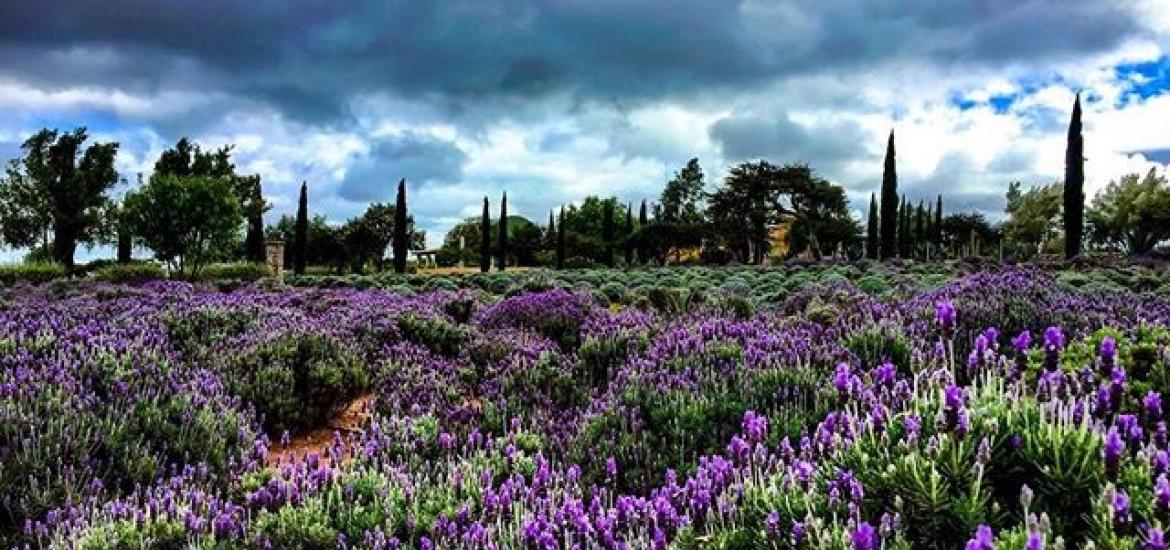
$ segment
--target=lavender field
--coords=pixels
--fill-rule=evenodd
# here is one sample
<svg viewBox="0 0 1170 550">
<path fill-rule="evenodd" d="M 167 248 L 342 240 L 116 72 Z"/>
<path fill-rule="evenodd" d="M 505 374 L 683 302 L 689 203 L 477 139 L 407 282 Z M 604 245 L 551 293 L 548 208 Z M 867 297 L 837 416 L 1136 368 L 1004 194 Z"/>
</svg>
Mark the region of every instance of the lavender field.
<svg viewBox="0 0 1170 550">
<path fill-rule="evenodd" d="M 1163 396 L 1168 389 L 1170 299 L 1148 288 L 1161 274 L 1136 268 L 1116 276 L 999 268 L 950 274 L 852 268 L 698 269 L 412 278 L 367 289 L 247 286 L 226 292 L 169 281 L 126 286 L 66 282 L 6 290 L 0 311 L 0 540 L 16 548 L 853 548 L 1162 548 L 1170 507 L 1170 468 Z M 339 429 L 318 449 L 295 444 L 304 433 L 329 427 L 354 402 L 363 421 Z"/>
</svg>

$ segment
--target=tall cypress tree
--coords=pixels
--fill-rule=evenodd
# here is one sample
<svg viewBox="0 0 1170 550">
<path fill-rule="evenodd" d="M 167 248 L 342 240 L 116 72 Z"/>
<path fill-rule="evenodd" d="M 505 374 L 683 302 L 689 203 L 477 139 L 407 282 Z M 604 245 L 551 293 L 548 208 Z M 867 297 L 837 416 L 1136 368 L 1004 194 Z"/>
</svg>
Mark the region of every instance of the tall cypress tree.
<svg viewBox="0 0 1170 550">
<path fill-rule="evenodd" d="M 604 202 L 603 210 L 602 237 L 604 243 L 603 262 L 607 267 L 613 267 L 614 263 L 614 200 L 609 199 Z"/>
<path fill-rule="evenodd" d="M 624 236 L 624 258 L 626 266 L 632 266 L 634 262 L 634 250 L 632 237 L 634 230 L 634 224 L 632 210 L 632 204 L 628 202 L 627 207 L 625 227 L 623 232 Z"/>
<path fill-rule="evenodd" d="M 262 196 L 261 179 L 258 174 L 240 179 L 236 184 L 242 187 L 246 187 L 247 202 L 241 204 L 246 216 L 245 253 L 246 259 L 251 262 L 263 262 L 265 258 L 265 243 L 263 221 L 263 213 L 269 208 Z"/>
<path fill-rule="evenodd" d="M 941 194 L 938 194 L 934 211 L 933 240 L 936 246 L 942 247 L 942 231 L 943 209 L 943 200 Z"/>
<path fill-rule="evenodd" d="M 880 242 L 880 255 L 883 260 L 892 257 L 898 253 L 898 200 L 894 133 L 892 129 L 889 136 L 885 157 L 881 189 Z"/>
<path fill-rule="evenodd" d="M 508 245 L 508 237 L 507 233 L 508 227 L 507 200 L 505 191 L 502 197 L 500 216 L 498 224 L 499 237 L 498 238 L 498 246 L 497 269 L 500 271 L 505 271 L 507 263 Z"/>
<path fill-rule="evenodd" d="M 914 234 L 914 248 L 913 252 L 916 256 L 919 252 L 919 249 L 925 249 L 925 244 L 927 240 L 926 235 L 925 214 L 924 203 L 920 198 L 920 202 L 916 210 L 916 214 Z"/>
<path fill-rule="evenodd" d="M 489 199 L 485 196 L 483 200 L 483 206 L 481 220 L 481 239 L 480 262 L 480 271 L 484 273 L 490 271 L 491 261 L 491 223 L 489 209 Z"/>
<path fill-rule="evenodd" d="M 553 210 L 550 209 L 545 244 L 547 249 L 551 249 L 555 248 L 556 242 L 556 224 L 554 220 L 554 215 Z"/>
<path fill-rule="evenodd" d="M 1064 193 L 1065 258 L 1070 259 L 1079 255 L 1082 246 L 1084 199 L 1083 189 L 1084 179 L 1084 168 L 1083 143 L 1080 100 L 1078 92 L 1075 100 L 1068 130 L 1066 154 L 1066 167 Z"/>
<path fill-rule="evenodd" d="M 562 205 L 558 215 L 557 233 L 556 242 L 556 268 L 559 270 L 564 269 L 565 251 L 566 251 L 565 244 L 564 206 Z"/>
<path fill-rule="evenodd" d="M 903 193 L 898 209 L 897 240 L 897 255 L 904 258 L 908 255 L 908 251 L 910 242 L 907 201 Z"/>
<path fill-rule="evenodd" d="M 406 272 L 407 256 L 409 241 L 408 220 L 406 199 L 405 178 L 399 182 L 396 200 L 392 241 L 394 269 L 396 273 L 402 274 Z"/>
<path fill-rule="evenodd" d="M 648 248 L 640 234 L 638 240 L 637 259 L 640 264 L 644 264 L 648 261 L 649 253 Z M 639 217 L 639 232 L 644 231 L 648 224 L 648 218 L 647 205 L 644 198 L 641 202 Z"/>
<path fill-rule="evenodd" d="M 305 267 L 307 251 L 308 218 L 307 201 L 307 182 L 303 182 L 301 187 L 294 232 L 293 251 L 292 249 L 293 258 L 294 274 L 301 275 L 305 273 Z"/>
<path fill-rule="evenodd" d="M 880 244 L 879 229 L 879 216 L 875 193 L 871 193 L 871 200 L 867 222 L 866 243 L 866 257 L 869 259 L 878 259 Z"/>
</svg>

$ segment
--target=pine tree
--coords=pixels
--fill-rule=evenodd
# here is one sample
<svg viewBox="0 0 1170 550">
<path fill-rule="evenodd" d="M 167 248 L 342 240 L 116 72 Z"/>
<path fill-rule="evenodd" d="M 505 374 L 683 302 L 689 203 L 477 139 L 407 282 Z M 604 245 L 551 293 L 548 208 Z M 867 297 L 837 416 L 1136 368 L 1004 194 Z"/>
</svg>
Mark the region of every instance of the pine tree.
<svg viewBox="0 0 1170 550">
<path fill-rule="evenodd" d="M 491 223 L 489 209 L 489 199 L 485 196 L 483 200 L 483 206 L 481 220 L 481 240 L 480 263 L 480 271 L 484 273 L 489 272 L 491 265 Z"/>
<path fill-rule="evenodd" d="M 307 182 L 303 182 L 301 187 L 294 232 L 293 251 L 292 249 L 293 258 L 294 274 L 299 275 L 304 274 L 306 261 L 307 249 L 308 218 L 307 201 Z"/>
<path fill-rule="evenodd" d="M 880 240 L 880 255 L 883 260 L 890 258 L 898 253 L 898 197 L 895 152 L 894 131 L 890 131 L 884 165 L 881 191 Z"/>
<path fill-rule="evenodd" d="M 565 251 L 566 253 L 564 214 L 563 204 L 558 215 L 556 250 L 556 270 L 564 269 Z"/>
<path fill-rule="evenodd" d="M 603 211 L 602 236 L 604 245 L 603 262 L 607 267 L 613 267 L 614 263 L 614 200 L 610 199 L 604 202 Z"/>
<path fill-rule="evenodd" d="M 497 269 L 502 272 L 506 270 L 508 249 L 508 237 L 507 233 L 508 227 L 507 200 L 505 191 L 502 197 L 500 216 L 498 224 L 499 237 L 498 238 L 498 244 Z"/>
<path fill-rule="evenodd" d="M 1082 244 L 1084 200 L 1083 188 L 1084 180 L 1084 161 L 1080 98 L 1078 93 L 1075 100 L 1068 130 L 1064 192 L 1065 258 L 1070 259 L 1080 254 Z"/>
<path fill-rule="evenodd" d="M 638 239 L 637 259 L 640 264 L 644 264 L 647 263 L 649 256 L 648 248 L 640 235 Z M 647 205 L 644 198 L 641 202 L 639 217 L 639 232 L 644 231 L 648 224 L 648 218 Z"/>
<path fill-rule="evenodd" d="M 623 232 L 624 236 L 624 259 L 627 267 L 632 266 L 634 262 L 634 249 L 632 240 L 632 236 L 634 231 L 634 224 L 632 210 L 632 204 L 628 202 L 627 207 L 625 227 Z"/>
<path fill-rule="evenodd" d="M 395 207 L 394 224 L 393 229 L 392 242 L 394 269 L 396 273 L 401 274 L 406 273 L 407 254 L 409 243 L 408 217 L 407 212 L 405 178 L 399 181 Z"/>
<path fill-rule="evenodd" d="M 875 193 L 871 193 L 871 200 L 867 222 L 866 245 L 866 257 L 869 259 L 877 259 L 879 254 L 880 245 L 878 208 Z"/>
</svg>

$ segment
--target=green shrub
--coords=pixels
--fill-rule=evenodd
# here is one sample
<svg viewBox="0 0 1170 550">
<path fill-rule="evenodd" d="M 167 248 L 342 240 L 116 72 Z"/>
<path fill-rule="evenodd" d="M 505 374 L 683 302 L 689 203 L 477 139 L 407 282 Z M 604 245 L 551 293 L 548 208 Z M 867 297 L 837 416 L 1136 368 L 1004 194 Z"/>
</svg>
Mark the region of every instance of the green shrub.
<svg viewBox="0 0 1170 550">
<path fill-rule="evenodd" d="M 339 411 L 368 388 L 369 375 L 363 362 L 358 355 L 330 336 L 314 333 L 287 333 L 257 346 L 230 362 L 225 376 L 229 390 L 252 405 L 263 418 L 265 428 L 272 432 L 317 426 Z"/>
<path fill-rule="evenodd" d="M 214 307 L 205 307 L 182 314 L 173 312 L 164 319 L 170 341 L 175 348 L 185 353 L 197 355 L 203 350 L 221 341 L 239 336 L 256 326 L 258 322 L 257 313 L 249 310 Z"/>
<path fill-rule="evenodd" d="M 202 273 L 203 278 L 209 280 L 225 280 L 251 282 L 271 276 L 271 272 L 266 264 L 255 262 L 234 262 L 232 263 L 221 263 L 211 264 L 205 267 Z"/>
<path fill-rule="evenodd" d="M 406 340 L 423 345 L 435 353 L 449 357 L 456 356 L 465 342 L 470 338 L 465 330 L 439 319 L 421 317 L 412 313 L 406 313 L 398 318 L 398 326 Z"/>
<path fill-rule="evenodd" d="M 599 289 L 600 293 L 605 297 L 608 302 L 616 304 L 625 303 L 626 299 L 626 286 L 617 282 L 609 282 L 601 285 Z"/>
<path fill-rule="evenodd" d="M 468 298 L 455 298 L 444 303 L 442 307 L 444 312 L 452 318 L 456 323 L 465 324 L 470 321 L 474 311 L 475 301 Z"/>
<path fill-rule="evenodd" d="M 133 262 L 124 264 L 110 264 L 95 270 L 93 277 L 99 281 L 120 284 L 131 284 L 154 280 L 166 279 L 167 275 L 164 269 L 157 264 L 150 262 Z"/>
<path fill-rule="evenodd" d="M 889 283 L 885 277 L 876 275 L 870 275 L 857 280 L 856 287 L 860 290 L 871 295 L 878 295 L 883 294 L 889 290 Z"/>
<path fill-rule="evenodd" d="M 0 285 L 11 285 L 17 282 L 27 282 L 33 284 L 40 284 L 65 277 L 66 273 L 62 265 L 54 263 L 37 262 L 35 263 L 28 263 L 0 265 Z"/>
<path fill-rule="evenodd" d="M 332 525 L 329 517 L 319 500 L 314 499 L 297 506 L 285 506 L 274 512 L 262 511 L 255 522 L 255 547 L 284 548 L 295 550 L 321 550 L 334 548 L 337 543 L 337 531 Z"/>
</svg>

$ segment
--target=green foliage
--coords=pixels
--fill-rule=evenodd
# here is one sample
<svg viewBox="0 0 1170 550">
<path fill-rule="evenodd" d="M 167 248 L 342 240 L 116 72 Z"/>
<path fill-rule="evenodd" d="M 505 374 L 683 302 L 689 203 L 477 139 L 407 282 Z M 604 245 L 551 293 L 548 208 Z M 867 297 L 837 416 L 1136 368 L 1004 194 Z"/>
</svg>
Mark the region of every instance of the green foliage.
<svg viewBox="0 0 1170 550">
<path fill-rule="evenodd" d="M 131 284 L 154 280 L 166 279 L 167 275 L 164 269 L 155 263 L 147 262 L 133 262 L 124 264 L 115 263 L 104 266 L 96 270 L 93 275 L 95 280 L 118 284 Z"/>
<path fill-rule="evenodd" d="M 1117 246 L 1131 254 L 1145 254 L 1152 250 L 1158 243 L 1170 238 L 1170 186 L 1165 175 L 1159 176 L 1154 168 L 1143 179 L 1137 174 L 1129 174 L 1110 184 L 1096 195 L 1086 216 L 1090 229 L 1090 238 L 1095 242 L 1109 246 Z"/>
<path fill-rule="evenodd" d="M 66 276 L 65 268 L 59 264 L 53 263 L 24 263 L 20 264 L 0 265 L 0 285 L 9 286 L 21 281 L 33 284 L 42 284 L 53 280 L 62 278 Z"/>
<path fill-rule="evenodd" d="M 241 209 L 231 182 L 227 179 L 203 176 L 182 177 L 170 175 L 153 176 L 146 184 L 127 194 L 124 205 L 127 222 L 139 243 L 153 250 L 158 259 L 172 264 L 176 272 L 185 276 L 197 277 L 215 248 L 223 246 L 236 236 L 242 221 Z"/>
<path fill-rule="evenodd" d="M 255 521 L 256 537 L 255 543 L 259 546 L 297 550 L 323 550 L 335 547 L 337 540 L 337 531 L 333 526 L 320 500 L 312 499 L 298 506 L 284 506 L 273 512 L 262 511 Z"/>
<path fill-rule="evenodd" d="M 89 136 L 84 126 L 71 132 L 42 129 L 22 143 L 23 158 L 12 160 L 8 166 L 6 177 L 0 179 L 0 235 L 4 242 L 14 247 L 39 247 L 51 252 L 51 259 L 71 272 L 74 264 L 74 253 L 78 243 L 111 242 L 114 224 L 114 206 L 107 194 L 119 180 L 114 164 L 118 143 L 93 143 L 81 151 Z"/>
<path fill-rule="evenodd" d="M 231 263 L 217 263 L 206 266 L 202 273 L 202 278 L 209 280 L 218 280 L 252 282 L 271 276 L 271 272 L 265 263 L 247 262 L 235 262 Z"/>
<path fill-rule="evenodd" d="M 469 338 L 468 333 L 463 329 L 439 319 L 419 316 L 412 313 L 407 313 L 398 318 L 398 328 L 406 340 L 423 345 L 435 353 L 450 357 L 456 356 L 461 350 L 463 345 Z"/>
<path fill-rule="evenodd" d="M 361 358 L 332 337 L 314 333 L 289 333 L 259 344 L 230 362 L 223 374 L 230 390 L 256 409 L 270 433 L 316 426 L 339 411 L 368 388 L 369 375 Z"/>
<path fill-rule="evenodd" d="M 1044 251 L 1049 240 L 1059 240 L 1061 233 L 1061 222 L 1063 185 L 1059 183 L 1032 188 L 1024 192 L 1020 191 L 1020 184 L 1016 182 L 1010 185 L 1007 194 L 1007 219 L 1004 223 L 1004 237 L 1019 246 L 1018 251 L 1027 257 Z"/>
</svg>

